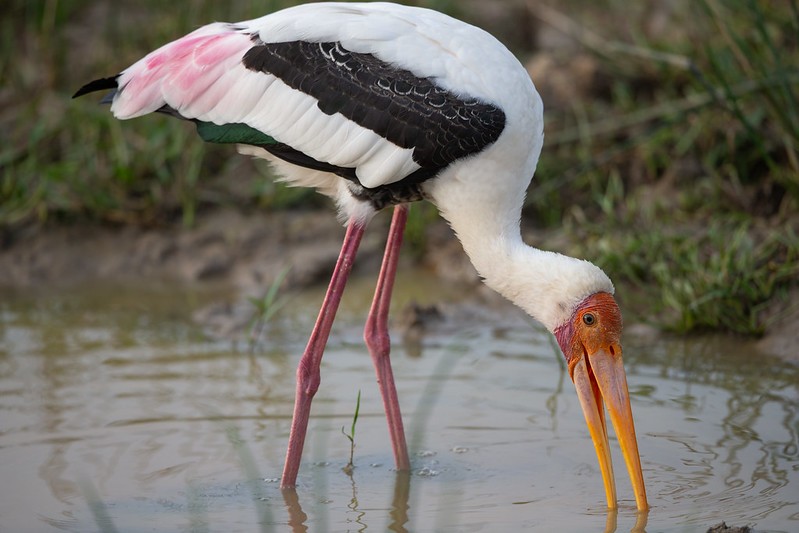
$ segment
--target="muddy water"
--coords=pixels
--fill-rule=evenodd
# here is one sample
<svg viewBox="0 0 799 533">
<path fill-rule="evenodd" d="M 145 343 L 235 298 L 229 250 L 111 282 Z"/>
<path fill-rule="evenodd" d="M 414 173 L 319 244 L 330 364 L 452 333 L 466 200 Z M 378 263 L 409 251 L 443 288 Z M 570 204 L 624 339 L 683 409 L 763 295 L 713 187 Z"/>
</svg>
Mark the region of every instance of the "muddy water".
<svg viewBox="0 0 799 533">
<path fill-rule="evenodd" d="M 703 531 L 722 520 L 767 531 L 799 531 L 799 451 L 797 447 L 799 370 L 755 353 L 737 339 L 650 340 L 632 330 L 625 337 L 625 359 L 652 511 L 638 515 L 620 454 L 614 455 L 621 503 L 619 512 L 606 511 L 601 479 L 573 387 L 548 336 L 519 314 L 504 308 L 476 313 L 458 303 L 461 291 L 414 273 L 401 282 L 399 308 L 410 300 L 455 302 L 422 338 L 403 340 L 395 333 L 395 371 L 414 467 L 409 477 L 395 473 L 370 360 L 359 338 L 371 280 L 357 281 L 346 298 L 323 364 L 323 383 L 316 399 L 297 493 L 280 493 L 278 482 L 290 422 L 295 368 L 316 311 L 320 289 L 296 295 L 265 331 L 253 355 L 244 342 L 213 340 L 189 318 L 194 310 L 230 297 L 225 290 L 170 287 L 100 287 L 18 292 L 3 291 L 0 300 L 0 531 L 452 531 Z M 351 451 L 340 428 L 350 427 L 358 390 L 363 396 L 356 432 L 355 468 L 350 477 L 342 471 Z"/>
</svg>

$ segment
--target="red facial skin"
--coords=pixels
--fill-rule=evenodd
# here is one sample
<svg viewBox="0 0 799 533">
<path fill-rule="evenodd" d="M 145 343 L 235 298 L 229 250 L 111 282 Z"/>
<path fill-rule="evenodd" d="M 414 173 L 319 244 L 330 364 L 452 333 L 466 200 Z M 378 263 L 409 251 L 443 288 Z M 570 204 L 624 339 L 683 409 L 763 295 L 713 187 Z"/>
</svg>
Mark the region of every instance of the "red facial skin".
<svg viewBox="0 0 799 533">
<path fill-rule="evenodd" d="M 573 370 L 579 356 L 595 352 L 604 347 L 611 355 L 622 354 L 620 341 L 622 326 L 622 318 L 620 310 L 613 296 L 607 293 L 595 293 L 584 300 L 575 310 L 570 320 L 555 330 L 555 336 L 567 361 L 570 374 L 573 378 Z M 593 323 L 589 325 L 586 321 L 586 315 L 592 315 Z"/>
</svg>

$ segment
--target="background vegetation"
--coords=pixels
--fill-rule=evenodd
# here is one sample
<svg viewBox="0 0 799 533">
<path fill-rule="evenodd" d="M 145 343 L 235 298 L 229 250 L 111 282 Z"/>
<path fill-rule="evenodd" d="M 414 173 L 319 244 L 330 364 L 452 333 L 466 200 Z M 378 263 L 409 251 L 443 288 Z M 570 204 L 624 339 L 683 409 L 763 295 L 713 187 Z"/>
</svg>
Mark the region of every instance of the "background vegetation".
<svg viewBox="0 0 799 533">
<path fill-rule="evenodd" d="M 598 5 L 581 0 L 552 3 L 518 0 L 488 2 L 418 1 L 483 26 L 508 44 L 528 64 L 547 106 L 547 140 L 525 213 L 525 228 L 537 243 L 596 260 L 616 280 L 621 294 L 663 327 L 676 330 L 715 329 L 758 335 L 788 306 L 799 275 L 799 11 L 796 0 L 653 0 L 634 4 L 613 0 Z M 249 19 L 298 2 L 271 0 L 187 0 L 167 4 L 153 0 L 5 0 L 0 27 L 0 232 L 8 246 L 22 230 L 86 220 L 104 224 L 193 224 L 198 211 L 221 207 L 287 209 L 325 204 L 314 193 L 274 185 L 265 166 L 234 154 L 231 148 L 200 144 L 191 126 L 160 116 L 123 125 L 89 97 L 75 102 L 69 98 L 86 81 L 115 73 L 156 47 L 210 21 Z M 421 222 L 436 217 L 429 207 L 414 210 L 410 238 L 423 249 Z"/>
</svg>

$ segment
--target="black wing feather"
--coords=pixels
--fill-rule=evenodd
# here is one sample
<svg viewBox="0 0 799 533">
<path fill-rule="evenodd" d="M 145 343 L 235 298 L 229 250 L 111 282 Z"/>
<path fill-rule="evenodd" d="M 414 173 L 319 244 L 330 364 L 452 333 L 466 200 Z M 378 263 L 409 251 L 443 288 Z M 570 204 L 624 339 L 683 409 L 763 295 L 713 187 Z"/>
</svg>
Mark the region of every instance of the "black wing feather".
<svg viewBox="0 0 799 533">
<path fill-rule="evenodd" d="M 418 180 L 421 176 L 430 177 L 456 160 L 479 152 L 498 139 L 505 126 L 505 114 L 499 107 L 473 98 L 457 95 L 437 85 L 433 79 L 420 77 L 368 54 L 350 52 L 337 42 L 324 43 L 300 41 L 277 43 L 263 43 L 256 39 L 257 44 L 244 55 L 243 63 L 247 69 L 271 73 L 291 87 L 317 99 L 320 110 L 327 114 L 339 113 L 403 148 L 412 149 L 414 161 L 427 171 L 413 176 Z"/>
</svg>

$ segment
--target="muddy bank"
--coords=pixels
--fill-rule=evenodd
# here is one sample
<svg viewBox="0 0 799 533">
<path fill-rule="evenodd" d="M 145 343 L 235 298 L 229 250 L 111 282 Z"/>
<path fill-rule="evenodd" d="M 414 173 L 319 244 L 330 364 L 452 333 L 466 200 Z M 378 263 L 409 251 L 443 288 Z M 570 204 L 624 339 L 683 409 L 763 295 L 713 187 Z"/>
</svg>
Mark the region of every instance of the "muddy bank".
<svg viewBox="0 0 799 533">
<path fill-rule="evenodd" d="M 187 229 L 179 224 L 151 227 L 97 225 L 86 222 L 27 230 L 5 236 L 0 251 L 0 289 L 81 284 L 99 281 L 110 282 L 162 281 L 184 283 L 223 283 L 241 295 L 241 306 L 211 306 L 193 317 L 218 335 L 239 334 L 250 321 L 254 307 L 246 302 L 246 295 L 262 294 L 282 270 L 289 269 L 285 284 L 288 289 L 326 282 L 337 258 L 344 229 L 329 211 L 286 211 L 277 213 L 247 212 L 231 209 L 218 209 L 201 214 L 195 227 Z M 475 303 L 502 305 L 502 301 L 483 286 L 448 226 L 441 219 L 427 229 L 427 244 L 423 257 L 415 259 L 406 254 L 402 260 L 407 264 L 417 261 L 446 282 L 464 284 L 474 295 Z M 766 334 L 755 346 L 757 350 L 799 362 L 799 355 L 795 348 L 799 343 L 799 308 L 794 306 L 779 313 L 779 319 L 772 321 Z M 381 213 L 372 223 L 363 240 L 354 269 L 355 274 L 376 275 L 390 216 Z M 407 309 L 405 320 L 413 321 L 415 309 Z M 629 330 L 644 326 L 628 323 Z"/>
<path fill-rule="evenodd" d="M 22 231 L 6 238 L 0 251 L 0 287 L 22 287 L 46 284 L 76 284 L 94 281 L 134 281 L 141 279 L 190 283 L 211 281 L 227 283 L 236 288 L 247 290 L 268 285 L 282 269 L 290 267 L 287 283 L 291 286 L 303 286 L 326 280 L 336 260 L 344 229 L 328 211 L 287 211 L 276 214 L 221 209 L 201 214 L 194 228 L 186 228 L 178 224 L 147 228 L 132 226 L 116 227 L 85 222 Z M 460 265 L 449 273 L 461 279 L 476 279 L 476 275 L 463 255 L 451 240 L 451 231 L 442 223 L 431 231 L 432 261 L 444 256 Z M 376 268 L 380 260 L 389 217 L 378 216 L 367 231 L 359 252 L 356 270 Z"/>
<path fill-rule="evenodd" d="M 105 225 L 87 222 L 38 227 L 7 234 L 0 242 L 0 288 L 56 287 L 97 283 L 211 283 L 230 287 L 238 303 L 213 305 L 195 314 L 194 318 L 216 336 L 241 335 L 251 322 L 254 309 L 247 297 L 263 295 L 281 272 L 288 271 L 282 287 L 288 290 L 326 283 L 337 259 L 344 230 L 331 211 L 282 211 L 274 214 L 228 209 L 218 209 L 201 213 L 194 228 L 187 228 L 178 223 L 154 227 Z M 428 228 L 428 252 L 421 261 L 439 277 L 474 288 L 483 293 L 490 292 L 480 284 L 476 273 L 446 224 L 441 220 Z M 364 236 L 353 271 L 355 276 L 362 274 L 374 277 L 379 269 L 390 216 L 388 212 L 375 217 Z M 408 264 L 419 261 L 406 253 L 401 260 Z"/>
</svg>

